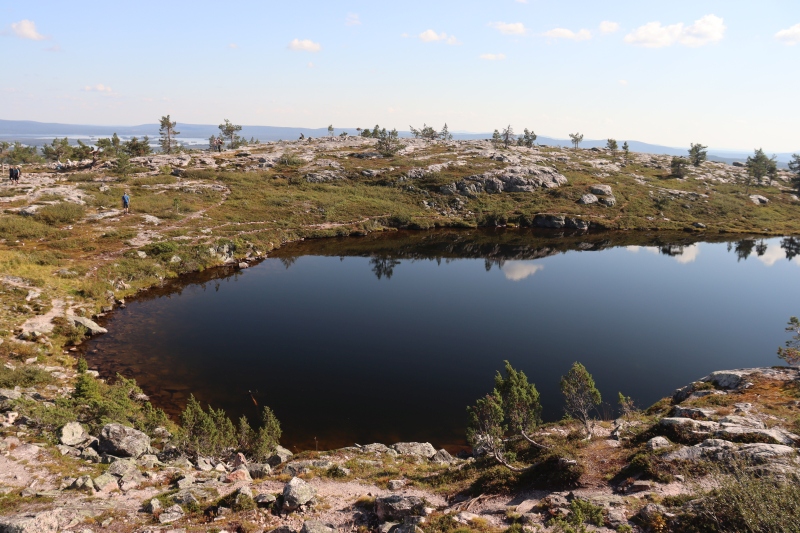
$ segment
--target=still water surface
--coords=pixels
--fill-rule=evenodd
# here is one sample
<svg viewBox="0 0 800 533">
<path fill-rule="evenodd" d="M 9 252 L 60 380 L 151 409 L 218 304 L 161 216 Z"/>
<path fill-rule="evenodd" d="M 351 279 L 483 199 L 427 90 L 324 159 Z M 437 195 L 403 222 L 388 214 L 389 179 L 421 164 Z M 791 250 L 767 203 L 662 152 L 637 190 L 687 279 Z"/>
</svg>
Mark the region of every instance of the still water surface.
<svg viewBox="0 0 800 533">
<path fill-rule="evenodd" d="M 541 392 L 545 419 L 554 420 L 563 415 L 558 380 L 577 359 L 593 374 L 606 402 L 605 415 L 614 415 L 618 390 L 632 397 L 644 408 L 679 387 L 717 369 L 779 364 L 775 351 L 788 337 L 783 328 L 789 316 L 800 315 L 800 240 L 782 239 L 697 242 L 687 235 L 661 236 L 619 234 L 571 236 L 537 232 L 479 230 L 406 233 L 374 237 L 311 241 L 288 246 L 249 270 L 206 273 L 149 292 L 113 314 L 105 324 L 111 331 L 89 343 L 87 359 L 106 376 L 117 372 L 135 378 L 156 403 L 175 415 L 191 394 L 236 416 L 259 417 L 255 402 L 271 406 L 283 424 L 285 445 L 324 449 L 356 443 L 420 440 L 451 448 L 464 444 L 465 407 L 492 388 L 494 374 L 506 359 L 527 374 Z"/>
</svg>

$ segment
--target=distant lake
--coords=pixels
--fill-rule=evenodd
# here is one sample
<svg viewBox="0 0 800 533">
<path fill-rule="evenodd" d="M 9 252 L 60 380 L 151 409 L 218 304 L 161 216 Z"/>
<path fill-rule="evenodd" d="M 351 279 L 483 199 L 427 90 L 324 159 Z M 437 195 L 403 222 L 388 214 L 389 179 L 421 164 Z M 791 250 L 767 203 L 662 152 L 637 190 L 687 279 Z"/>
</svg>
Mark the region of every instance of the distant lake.
<svg viewBox="0 0 800 533">
<path fill-rule="evenodd" d="M 697 241 L 693 235 L 628 233 L 572 235 L 522 230 L 451 230 L 427 232 L 401 232 L 358 238 L 315 240 L 288 245 L 255 266 L 242 271 L 221 269 L 188 277 L 147 292 L 110 316 L 105 324 L 110 332 L 91 341 L 87 348 L 90 367 L 135 378 L 156 404 L 177 415 L 190 393 L 236 418 L 243 413 L 255 421 L 264 403 L 274 409 L 284 428 L 283 444 L 302 449 L 329 448 L 368 442 L 426 441 L 453 449 L 465 444 L 466 406 L 491 390 L 494 374 L 506 360 L 525 372 L 540 391 L 546 420 L 557 420 L 563 413 L 558 381 L 574 361 L 581 361 L 592 373 L 603 395 L 605 416 L 615 415 L 617 392 L 632 396 L 642 408 L 714 370 L 780 364 L 775 351 L 789 336 L 783 329 L 790 315 L 800 315 L 800 240 L 721 237 L 717 242 Z"/>
</svg>

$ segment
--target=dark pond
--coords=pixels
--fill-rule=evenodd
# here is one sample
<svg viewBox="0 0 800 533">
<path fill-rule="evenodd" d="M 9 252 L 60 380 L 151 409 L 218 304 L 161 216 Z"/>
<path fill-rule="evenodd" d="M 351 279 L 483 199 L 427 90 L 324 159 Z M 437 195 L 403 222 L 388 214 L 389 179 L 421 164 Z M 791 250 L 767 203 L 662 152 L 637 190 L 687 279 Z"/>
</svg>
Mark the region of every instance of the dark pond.
<svg viewBox="0 0 800 533">
<path fill-rule="evenodd" d="M 494 374 L 506 358 L 528 375 L 541 392 L 546 420 L 559 419 L 563 409 L 557 382 L 575 360 L 583 362 L 594 376 L 606 402 L 605 416 L 614 416 L 618 391 L 631 395 L 642 408 L 713 370 L 780 363 L 774 352 L 788 338 L 783 328 L 789 316 L 800 314 L 800 240 L 782 239 L 698 242 L 690 235 L 603 234 L 573 235 L 508 230 L 401 233 L 348 239 L 308 241 L 285 247 L 250 270 L 205 273 L 149 291 L 105 322 L 111 332 L 90 342 L 88 362 L 106 375 L 116 372 L 136 378 L 155 403 L 175 415 L 191 394 L 236 416 L 259 417 L 254 402 L 271 406 L 283 424 L 285 445 L 324 449 L 357 443 L 419 440 L 453 448 L 464 444 L 465 407 L 492 388 Z"/>
</svg>

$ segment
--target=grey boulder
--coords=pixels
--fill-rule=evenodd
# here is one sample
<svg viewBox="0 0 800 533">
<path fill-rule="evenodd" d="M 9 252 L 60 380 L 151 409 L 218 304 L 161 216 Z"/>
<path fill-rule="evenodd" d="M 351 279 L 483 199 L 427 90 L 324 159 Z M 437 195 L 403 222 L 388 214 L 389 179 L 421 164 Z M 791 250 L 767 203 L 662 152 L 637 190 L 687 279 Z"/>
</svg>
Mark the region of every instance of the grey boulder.
<svg viewBox="0 0 800 533">
<path fill-rule="evenodd" d="M 119 424 L 114 423 L 105 425 L 101 431 L 99 442 L 99 448 L 101 452 L 120 457 L 132 457 L 137 458 L 149 451 L 150 447 L 150 438 L 144 433 L 135 429 Z"/>
<path fill-rule="evenodd" d="M 300 533 L 334 533 L 335 529 L 319 521 L 315 520 L 308 520 L 303 523 Z"/>
<path fill-rule="evenodd" d="M 381 521 L 392 520 L 402 520 L 408 517 L 417 516 L 422 516 L 424 513 L 424 501 L 420 498 L 415 496 L 393 495 L 376 498 L 375 504 L 375 511 L 378 517 Z"/>
<path fill-rule="evenodd" d="M 300 478 L 294 477 L 284 486 L 283 495 L 283 508 L 287 511 L 293 511 L 306 504 L 312 500 L 316 494 L 316 490 L 310 485 Z"/>
<path fill-rule="evenodd" d="M 400 442 L 393 445 L 391 447 L 401 455 L 412 455 L 419 456 L 430 459 L 432 457 L 436 454 L 435 448 L 429 443 L 407 442 Z"/>
<path fill-rule="evenodd" d="M 77 422 L 70 422 L 61 428 L 59 435 L 59 439 L 61 444 L 74 447 L 79 446 L 92 438 L 85 430 L 81 424 Z"/>
</svg>

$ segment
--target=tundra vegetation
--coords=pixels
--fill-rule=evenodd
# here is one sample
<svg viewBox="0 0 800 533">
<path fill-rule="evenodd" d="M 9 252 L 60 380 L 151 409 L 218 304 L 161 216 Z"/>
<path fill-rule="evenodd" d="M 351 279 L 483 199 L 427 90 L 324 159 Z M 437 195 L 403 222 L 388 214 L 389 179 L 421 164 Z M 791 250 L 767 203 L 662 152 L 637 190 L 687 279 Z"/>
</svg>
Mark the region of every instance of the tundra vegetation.
<svg viewBox="0 0 800 533">
<path fill-rule="evenodd" d="M 571 218 L 597 230 L 667 230 L 718 238 L 729 233 L 750 233 L 733 244 L 737 258 L 760 252 L 759 235 L 800 232 L 796 191 L 800 162 L 796 157 L 789 172 L 776 169 L 762 150 L 743 168 L 707 161 L 683 166 L 684 176 L 674 177 L 669 157 L 632 153 L 624 142 L 622 163 L 611 146 L 589 150 L 536 146 L 532 130 L 516 137 L 510 124 L 490 140 L 453 141 L 446 126 L 438 132 L 424 125 L 417 139 L 405 139 L 377 125 L 354 136 L 244 145 L 236 125 L 226 120 L 219 132 L 231 148 L 221 153 L 183 149 L 173 154 L 150 154 L 149 139 L 103 139 L 97 142 L 97 161 L 59 169 L 51 162 L 86 154 L 81 145 L 58 139 L 41 152 L 18 144 L 1 145 L 3 161 L 25 165 L 21 185 L 2 184 L 0 224 L 0 389 L 31 388 L 15 399 L 3 400 L 0 415 L 19 413 L 17 422 L 1 429 L 3 439 L 21 434 L 30 441 L 56 443 L 65 424 L 77 421 L 95 436 L 109 423 L 119 423 L 150 434 L 161 454 L 174 448 L 196 462 L 207 456 L 223 462 L 235 451 L 258 463 L 278 449 L 281 427 L 271 410 L 265 407 L 260 420 L 231 421 L 225 413 L 190 399 L 180 421 L 170 419 L 150 403 L 134 381 L 120 376 L 101 382 L 74 356 L 90 331 L 71 317 L 93 318 L 144 289 L 181 274 L 257 258 L 292 240 L 407 229 L 462 228 L 481 226 L 530 227 L 549 216 Z M 368 482 L 383 488 L 400 477 L 418 490 L 468 503 L 484 494 L 509 494 L 540 487 L 555 491 L 597 487 L 621 499 L 626 513 L 621 523 L 613 508 L 577 498 L 541 502 L 522 517 L 510 512 L 503 522 L 458 524 L 445 510 L 437 511 L 422 529 L 451 533 L 458 528 L 491 533 L 540 517 L 548 526 L 576 530 L 614 519 L 621 531 L 634 526 L 665 531 L 781 531 L 777 526 L 752 522 L 758 515 L 781 521 L 776 506 L 795 518 L 799 500 L 788 480 L 797 474 L 787 462 L 782 475 L 724 461 L 716 472 L 702 452 L 709 444 L 690 427 L 695 415 L 724 436 L 725 416 L 747 418 L 736 405 L 750 404 L 770 426 L 728 439 L 743 461 L 757 461 L 744 453 L 749 445 L 788 446 L 769 440 L 798 433 L 797 374 L 785 369 L 747 377 L 752 386 L 732 388 L 711 380 L 695 383 L 685 399 L 668 398 L 644 411 L 636 410 L 630 399 L 620 394 L 621 419 L 604 419 L 600 395 L 588 371 L 576 362 L 561 382 L 567 417 L 555 423 L 542 423 L 539 393 L 526 374 L 507 363 L 491 391 L 470 407 L 468 437 L 478 456 L 437 463 L 409 456 L 380 455 L 373 463 L 359 462 L 353 451 L 305 452 L 300 459 L 335 463 L 324 467 L 309 466 L 303 477 Z M 458 188 L 487 178 L 514 174 L 521 168 L 564 176 L 563 183 L 515 191 Z M 611 186 L 615 205 L 577 203 L 597 183 Z M 704 481 L 682 485 L 681 497 L 666 497 L 655 489 L 680 477 Z M 798 319 L 792 319 L 789 330 L 796 335 L 779 354 L 788 363 L 797 363 Z M 28 509 L 30 500 L 0 498 L 2 509 Z M 764 507 L 743 507 L 741 486 L 747 488 Z M 31 329 L 28 319 L 50 317 L 51 331 Z M 132 214 L 119 213 L 120 196 L 130 190 Z M 187 519 L 202 520 L 202 509 L 183 503 Z M 784 238 L 787 255 L 800 253 L 798 239 Z M 274 480 L 289 481 L 287 465 L 276 468 Z M 84 459 L 64 457 L 70 468 L 87 468 Z M 393 265 L 375 263 L 376 273 L 389 276 Z M 748 195 L 752 187 L 769 202 L 756 204 Z M 663 451 L 652 448 L 655 437 L 669 438 Z M 691 421 L 669 426 L 661 421 L 672 418 Z M 653 496 L 648 500 L 633 497 L 639 489 Z M 171 482 L 159 482 L 167 499 Z M 678 408 L 692 416 L 669 416 Z M 169 465 L 153 479 L 165 479 Z M 666 453 L 683 453 L 671 461 Z"/>
</svg>

